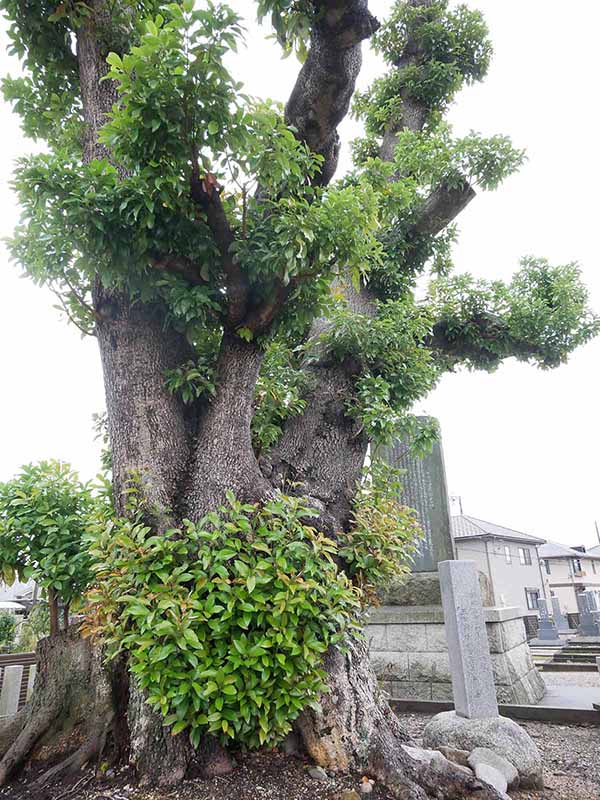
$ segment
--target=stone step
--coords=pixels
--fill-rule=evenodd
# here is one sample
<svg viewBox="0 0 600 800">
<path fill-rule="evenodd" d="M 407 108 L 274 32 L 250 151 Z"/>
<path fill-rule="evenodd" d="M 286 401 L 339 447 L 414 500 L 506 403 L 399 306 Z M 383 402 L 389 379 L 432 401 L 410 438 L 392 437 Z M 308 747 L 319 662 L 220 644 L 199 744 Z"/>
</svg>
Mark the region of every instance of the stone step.
<svg viewBox="0 0 600 800">
<path fill-rule="evenodd" d="M 551 662 L 536 662 L 536 667 L 541 671 L 584 672 L 597 672 L 597 666 L 586 663 L 580 663 L 566 662 L 562 663 L 553 661 Z"/>
<path fill-rule="evenodd" d="M 587 655 L 571 654 L 557 653 L 552 656 L 552 660 L 556 662 L 586 663 L 596 664 L 596 657 L 593 655 Z"/>
</svg>

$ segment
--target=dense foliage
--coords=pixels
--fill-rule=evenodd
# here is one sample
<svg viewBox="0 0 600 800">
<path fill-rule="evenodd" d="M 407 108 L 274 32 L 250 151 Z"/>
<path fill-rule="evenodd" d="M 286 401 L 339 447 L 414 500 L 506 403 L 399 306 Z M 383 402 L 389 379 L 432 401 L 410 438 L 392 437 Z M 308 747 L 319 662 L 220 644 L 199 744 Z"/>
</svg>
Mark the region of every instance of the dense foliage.
<svg viewBox="0 0 600 800">
<path fill-rule="evenodd" d="M 14 645 L 16 633 L 16 618 L 13 612 L 0 611 L 0 653 L 5 652 L 11 652 Z"/>
<path fill-rule="evenodd" d="M 188 728 L 194 745 L 205 731 L 253 747 L 281 740 L 304 706 L 314 705 L 325 687 L 321 659 L 329 645 L 339 643 L 355 625 L 361 597 L 334 561 L 337 546 L 307 524 L 316 514 L 298 499 L 280 495 L 262 507 L 240 504 L 230 495 L 228 507 L 160 537 L 144 524 L 141 513 L 98 532 L 93 549 L 97 584 L 90 594 L 86 631 L 103 637 L 113 655 L 122 650 L 128 652 L 130 669 L 148 695 L 148 702 L 164 715 L 174 734 Z"/>
<path fill-rule="evenodd" d="M 68 465 L 53 460 L 25 466 L 15 478 L 0 485 L 0 566 L 4 580 L 10 585 L 17 576 L 22 582 L 32 578 L 42 589 L 52 590 L 61 603 L 70 604 L 79 599 L 89 583 L 91 559 L 83 540 L 93 504 L 89 487 L 82 484 Z"/>
<path fill-rule="evenodd" d="M 338 540 L 338 551 L 344 563 L 345 571 L 363 592 L 363 602 L 377 603 L 376 590 L 385 589 L 394 582 L 398 582 L 410 571 L 411 557 L 422 534 L 415 511 L 401 504 L 398 499 L 403 494 L 400 473 L 382 460 L 375 459 L 364 472 L 363 479 L 357 488 L 351 524 L 348 531 L 340 532 Z"/>
<path fill-rule="evenodd" d="M 388 441 L 407 424 L 409 407 L 433 387 L 443 371 L 461 364 L 489 369 L 511 354 L 549 367 L 563 362 L 572 348 L 598 331 L 576 268 L 548 266 L 543 260 L 527 259 L 514 283 L 484 286 L 467 276 L 452 276 L 453 227 L 421 231 L 418 222 L 429 197 L 474 186 L 492 190 L 523 163 L 524 154 L 504 136 L 455 138 L 441 115 L 462 86 L 485 77 L 492 51 L 482 14 L 443 0 L 421 5 L 398 2 L 373 39 L 390 71 L 355 99 L 355 113 L 365 123 L 367 138 L 355 142 L 356 170 L 334 185 L 318 187 L 322 156 L 312 153 L 285 122 L 282 107 L 246 96 L 228 57 L 243 38 L 242 22 L 225 3 L 132 2 L 140 20 L 124 46 L 114 32 L 120 23 L 118 3 L 111 12 L 112 50 L 107 49 L 107 79 L 116 81 L 119 99 L 100 135 L 112 157 L 83 163 L 81 116 L 75 91 L 76 67 L 68 38 L 85 20 L 85 4 L 61 4 L 60 13 L 34 14 L 30 6 L 4 0 L 15 53 L 25 61 L 26 77 L 6 81 L 4 91 L 22 117 L 26 134 L 47 139 L 50 152 L 22 160 L 14 181 L 25 216 L 11 244 L 12 255 L 37 282 L 51 286 L 71 320 L 91 334 L 96 320 L 90 293 L 93 281 L 126 288 L 134 298 L 167 304 L 169 324 L 185 332 L 199 353 L 166 376 L 167 385 L 188 403 L 209 402 L 215 390 L 214 371 L 222 324 L 233 324 L 241 338 L 259 338 L 269 353 L 256 393 L 254 438 L 257 451 L 273 446 L 286 416 L 301 413 L 308 385 L 297 369 L 313 354 L 302 350 L 313 316 L 325 312 L 334 320 L 324 337 L 337 359 L 358 358 L 355 395 L 348 399 L 348 411 L 377 442 Z M 259 0 L 257 16 L 269 18 L 284 49 L 305 50 L 311 24 L 320 24 L 313 4 L 299 0 Z M 342 276 L 370 290 L 381 304 L 376 318 L 365 319 L 338 300 L 335 287 Z M 216 238 L 206 206 L 216 196 L 231 232 L 225 245 Z M 242 274 L 249 300 L 235 311 L 227 307 L 231 281 Z M 425 302 L 415 302 L 417 278 L 429 272 L 436 278 Z M 393 128 L 394 151 L 383 159 L 380 144 Z M 419 126 L 402 121 L 416 109 L 426 114 Z"/>
</svg>

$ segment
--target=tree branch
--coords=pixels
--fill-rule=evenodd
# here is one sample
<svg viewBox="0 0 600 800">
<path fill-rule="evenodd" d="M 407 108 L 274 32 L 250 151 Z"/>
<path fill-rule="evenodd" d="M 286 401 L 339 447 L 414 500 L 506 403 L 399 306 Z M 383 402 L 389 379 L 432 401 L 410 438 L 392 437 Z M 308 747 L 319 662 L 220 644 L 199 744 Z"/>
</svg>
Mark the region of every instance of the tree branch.
<svg viewBox="0 0 600 800">
<path fill-rule="evenodd" d="M 213 175 L 209 173 L 204 177 L 200 176 L 199 171 L 197 154 L 194 154 L 192 173 L 190 177 L 190 190 L 193 201 L 205 212 L 207 222 L 222 258 L 222 266 L 225 274 L 228 303 L 228 323 L 234 327 L 240 325 L 246 314 L 250 287 L 248 279 L 233 256 L 230 249 L 235 240 L 235 235 L 227 217 L 219 193 L 219 188 Z"/>
<path fill-rule="evenodd" d="M 459 329 L 447 319 L 440 319 L 434 324 L 431 335 L 423 342 L 425 346 L 447 362 L 450 368 L 467 361 L 483 369 L 495 368 L 503 360 L 512 356 L 524 360 L 531 358 L 544 358 L 545 354 L 539 344 L 525 339 L 516 338 L 511 334 L 507 321 L 497 314 L 480 313 L 463 321 Z"/>
<path fill-rule="evenodd" d="M 475 197 L 477 193 L 465 179 L 459 187 L 450 187 L 443 185 L 436 188 L 426 200 L 420 212 L 419 219 L 410 231 L 414 234 L 435 236 L 451 223 L 458 215 Z"/>
<path fill-rule="evenodd" d="M 323 156 L 324 160 L 319 182 L 324 185 L 330 181 L 337 167 L 339 151 L 339 139 L 336 128 L 347 114 L 362 62 L 361 42 L 372 35 L 380 25 L 369 11 L 367 0 L 317 0 L 315 4 L 316 19 L 311 35 L 311 44 L 309 54 L 299 74 L 285 110 L 285 121 L 296 128 L 298 138 L 305 142 L 312 151 Z"/>
<path fill-rule="evenodd" d="M 207 285 L 208 282 L 201 277 L 199 266 L 194 262 L 186 257 L 172 254 L 168 254 L 157 257 L 150 257 L 149 264 L 153 269 L 166 271 L 179 275 L 192 285 Z"/>
</svg>

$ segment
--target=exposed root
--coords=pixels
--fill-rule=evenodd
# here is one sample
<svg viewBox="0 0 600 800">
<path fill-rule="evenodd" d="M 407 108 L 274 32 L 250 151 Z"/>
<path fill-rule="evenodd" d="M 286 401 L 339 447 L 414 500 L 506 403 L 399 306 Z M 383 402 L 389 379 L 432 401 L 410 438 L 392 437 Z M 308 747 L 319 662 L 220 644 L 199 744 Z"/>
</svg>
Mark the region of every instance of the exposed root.
<svg viewBox="0 0 600 800">
<path fill-rule="evenodd" d="M 0 744 L 6 744 L 0 764 L 0 786 L 4 785 L 29 757 L 39 743 L 52 743 L 53 736 L 62 740 L 76 727 L 84 731 L 84 745 L 68 758 L 44 774 L 40 780 L 40 786 L 62 772 L 77 769 L 102 751 L 107 733 L 115 718 L 114 692 L 110 674 L 103 665 L 101 653 L 92 647 L 90 642 L 81 638 L 77 626 L 73 625 L 67 630 L 39 642 L 37 651 L 38 668 L 31 700 L 17 716 L 0 729 Z"/>
<path fill-rule="evenodd" d="M 33 788 L 40 790 L 59 776 L 72 774 L 80 770 L 88 763 L 94 761 L 99 761 L 103 752 L 107 733 L 107 727 L 105 726 L 96 732 L 88 737 L 84 743 L 70 756 L 44 772 L 33 784 Z"/>
<path fill-rule="evenodd" d="M 4 785 L 9 777 L 22 765 L 39 739 L 48 731 L 58 714 L 58 708 L 53 707 L 41 711 L 26 722 L 20 733 L 9 748 L 0 762 L 0 787 Z"/>
<path fill-rule="evenodd" d="M 0 758 L 1 760 L 12 744 L 22 731 L 26 723 L 28 715 L 26 708 L 22 708 L 18 713 L 4 722 L 0 728 Z"/>
<path fill-rule="evenodd" d="M 372 741 L 367 768 L 368 773 L 377 779 L 399 800 L 428 800 L 432 798 L 439 800 L 456 800 L 475 797 L 479 800 L 498 800 L 501 796 L 489 785 L 481 782 L 473 775 L 469 775 L 448 762 L 443 771 L 428 764 L 416 761 L 409 756 L 391 734 L 385 731 Z"/>
<path fill-rule="evenodd" d="M 398 800 L 456 800 L 475 797 L 479 800 L 497 800 L 501 796 L 492 788 L 448 762 L 443 772 L 430 765 L 412 759 L 401 745 L 411 741 L 380 690 L 370 664 L 367 645 L 365 641 L 352 641 L 344 654 L 333 648 L 328 651 L 324 665 L 327 672 L 330 691 L 321 698 L 321 712 L 309 711 L 302 714 L 295 727 L 309 755 L 321 766 L 329 770 L 339 772 L 357 769 L 371 775 L 388 788 Z"/>
</svg>

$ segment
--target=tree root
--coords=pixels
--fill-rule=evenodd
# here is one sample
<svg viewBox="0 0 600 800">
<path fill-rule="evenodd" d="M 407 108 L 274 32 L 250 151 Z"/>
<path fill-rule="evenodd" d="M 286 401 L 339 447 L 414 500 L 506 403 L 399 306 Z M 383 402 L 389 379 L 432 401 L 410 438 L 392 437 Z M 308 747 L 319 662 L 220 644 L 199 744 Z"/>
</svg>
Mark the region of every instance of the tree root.
<svg viewBox="0 0 600 800">
<path fill-rule="evenodd" d="M 108 731 L 112 729 L 116 716 L 112 675 L 103 664 L 101 652 L 91 646 L 90 642 L 80 637 L 77 624 L 64 631 L 40 641 L 37 648 L 38 668 L 31 700 L 19 714 L 0 728 L 0 786 L 4 785 L 30 756 L 41 741 L 52 749 L 54 737 L 62 742 L 75 727 L 84 732 L 84 743 L 77 751 L 42 775 L 38 782 L 40 786 L 62 773 L 79 768 L 102 752 Z"/>
<path fill-rule="evenodd" d="M 366 771 L 384 785 L 399 800 L 428 800 L 432 798 L 439 800 L 456 800 L 475 797 L 479 800 L 499 800 L 500 796 L 493 787 L 482 782 L 473 775 L 469 775 L 448 762 L 443 771 L 425 763 L 418 762 L 405 753 L 391 732 L 385 731 L 371 742 L 371 749 L 366 767 Z"/>
<path fill-rule="evenodd" d="M 448 762 L 443 772 L 428 764 L 416 761 L 403 749 L 402 744 L 413 744 L 379 688 L 371 666 L 366 641 L 350 641 L 345 654 L 332 647 L 326 655 L 324 665 L 327 672 L 330 691 L 321 698 L 321 711 L 305 711 L 298 720 L 295 729 L 300 736 L 307 752 L 317 764 L 333 772 L 361 770 L 377 779 L 399 800 L 453 800 L 476 797 L 480 800 L 496 800 L 500 797 L 495 790 Z"/>
<path fill-rule="evenodd" d="M 94 760 L 99 761 L 105 746 L 107 731 L 107 725 L 103 727 L 88 737 L 84 743 L 71 755 L 46 771 L 34 782 L 32 788 L 40 790 L 53 780 L 59 776 L 72 774 L 82 769 L 85 765 Z"/>
<path fill-rule="evenodd" d="M 9 777 L 18 769 L 27 758 L 35 745 L 39 740 L 49 729 L 56 718 L 58 712 L 57 708 L 53 707 L 41 711 L 26 721 L 20 733 L 10 746 L 0 762 L 0 787 L 4 785 Z"/>
</svg>

